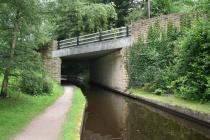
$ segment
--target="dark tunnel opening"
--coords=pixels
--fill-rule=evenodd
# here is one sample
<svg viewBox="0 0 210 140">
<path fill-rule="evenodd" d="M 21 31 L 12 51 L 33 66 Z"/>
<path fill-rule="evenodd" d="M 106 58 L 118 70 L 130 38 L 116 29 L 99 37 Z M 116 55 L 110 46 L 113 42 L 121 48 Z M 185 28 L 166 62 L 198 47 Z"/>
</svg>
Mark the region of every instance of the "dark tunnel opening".
<svg viewBox="0 0 210 140">
<path fill-rule="evenodd" d="M 90 83 L 93 84 L 109 87 L 114 89 L 118 89 L 123 91 L 127 88 L 128 82 L 127 74 L 126 71 L 124 63 L 124 58 L 122 54 L 122 50 L 120 49 L 110 51 L 98 52 L 87 54 L 74 55 L 72 56 L 60 58 L 62 59 L 61 72 L 61 83 L 64 84 L 72 84 L 77 86 L 84 90 L 82 91 L 87 93 Z"/>
<path fill-rule="evenodd" d="M 62 59 L 61 72 L 61 84 L 63 85 L 67 85 L 71 84 L 80 87 L 83 92 L 87 92 L 88 90 L 90 79 L 90 65 L 91 61 L 89 60 L 80 60 L 66 59 Z"/>
</svg>

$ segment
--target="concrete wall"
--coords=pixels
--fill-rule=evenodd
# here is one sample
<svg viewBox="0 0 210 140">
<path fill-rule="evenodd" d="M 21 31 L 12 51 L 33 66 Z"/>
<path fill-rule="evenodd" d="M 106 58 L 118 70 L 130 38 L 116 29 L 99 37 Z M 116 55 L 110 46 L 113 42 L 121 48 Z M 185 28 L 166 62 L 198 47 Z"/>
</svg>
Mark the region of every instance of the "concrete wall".
<svg viewBox="0 0 210 140">
<path fill-rule="evenodd" d="M 57 46 L 57 41 L 52 41 L 49 45 L 49 46 L 41 50 L 42 58 L 44 66 L 46 70 L 50 77 L 51 76 L 56 82 L 60 83 L 61 79 L 61 64 L 62 62 L 60 58 L 59 57 L 55 58 L 52 57 L 52 52 L 56 50 L 57 50 L 58 44 Z"/>
<path fill-rule="evenodd" d="M 127 89 L 128 85 L 128 77 L 127 72 L 125 68 L 123 56 L 124 49 L 121 49 L 117 51 L 102 57 L 97 59 L 91 63 L 90 74 L 91 78 L 90 76 L 91 81 L 97 83 L 111 88 L 120 90 L 124 91 Z"/>
</svg>

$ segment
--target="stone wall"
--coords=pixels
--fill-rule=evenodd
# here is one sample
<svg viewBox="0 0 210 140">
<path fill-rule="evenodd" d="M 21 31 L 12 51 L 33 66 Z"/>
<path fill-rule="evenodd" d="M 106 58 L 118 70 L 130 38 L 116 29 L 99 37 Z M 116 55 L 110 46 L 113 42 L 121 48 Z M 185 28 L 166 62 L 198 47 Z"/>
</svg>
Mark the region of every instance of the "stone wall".
<svg viewBox="0 0 210 140">
<path fill-rule="evenodd" d="M 62 63 L 61 59 L 57 57 L 58 58 L 53 58 L 52 56 L 52 52 L 56 50 L 57 50 L 58 44 L 57 46 L 57 41 L 52 41 L 49 45 L 49 46 L 41 50 L 42 58 L 44 65 L 44 66 L 46 70 L 50 77 L 51 76 L 56 82 L 60 83 L 61 79 L 61 63 Z"/>
<path fill-rule="evenodd" d="M 139 37 L 143 37 L 146 41 L 147 37 L 147 34 L 150 26 L 156 24 L 154 23 L 158 22 L 160 23 L 160 27 L 165 30 L 167 30 L 167 25 L 169 22 L 174 24 L 175 26 L 179 28 L 180 27 L 180 23 L 182 16 L 184 16 L 187 14 L 172 14 L 168 15 L 163 15 L 156 17 L 148 19 L 142 20 L 137 22 L 132 25 L 132 37 L 133 35 L 136 41 Z"/>
<path fill-rule="evenodd" d="M 128 85 L 128 77 L 127 72 L 125 68 L 123 56 L 124 49 L 120 49 L 120 50 L 99 58 L 95 60 L 91 63 L 90 74 L 90 78 L 92 82 L 100 84 L 111 88 L 120 90 L 124 91 L 127 89 Z"/>
</svg>

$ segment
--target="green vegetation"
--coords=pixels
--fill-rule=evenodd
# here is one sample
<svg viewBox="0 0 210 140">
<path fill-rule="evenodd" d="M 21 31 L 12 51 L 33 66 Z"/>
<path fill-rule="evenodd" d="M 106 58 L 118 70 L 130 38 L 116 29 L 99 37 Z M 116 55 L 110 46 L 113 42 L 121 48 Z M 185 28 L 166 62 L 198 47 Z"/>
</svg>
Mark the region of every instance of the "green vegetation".
<svg viewBox="0 0 210 140">
<path fill-rule="evenodd" d="M 84 108 L 85 110 L 86 100 L 84 96 L 79 88 L 75 88 L 74 90 L 74 94 L 72 102 L 72 105 L 67 117 L 66 123 L 65 123 L 61 137 L 62 140 L 80 140 L 80 128 L 82 124 L 83 114 Z"/>
<path fill-rule="evenodd" d="M 147 39 L 148 43 L 145 44 L 143 39 L 141 39 L 128 50 L 128 56 L 127 67 L 129 74 L 130 82 L 130 86 L 140 86 L 145 85 L 148 83 L 155 83 L 151 86 L 157 86 L 164 85 L 164 81 L 168 79 L 163 79 L 163 77 L 169 69 L 170 66 L 173 65 L 174 53 L 175 42 L 173 42 L 177 37 L 179 34 L 176 29 L 171 22 L 168 26 L 167 32 L 161 31 L 158 21 L 155 25 L 150 27 Z"/>
<path fill-rule="evenodd" d="M 48 78 L 45 76 L 35 74 L 31 75 L 31 73 L 29 74 L 24 74 L 24 78 L 23 76 L 20 81 L 20 86 L 22 92 L 23 90 L 23 92 L 31 95 L 35 95 L 46 94 L 44 95 L 50 94 L 52 93 L 53 85 L 52 81 L 54 81 L 50 78 Z"/>
<path fill-rule="evenodd" d="M 18 77 L 20 79 L 24 77 L 26 73 L 30 73 L 31 75 L 34 73 L 42 73 L 43 69 L 40 55 L 37 51 L 39 44 L 45 43 L 43 37 L 43 33 L 40 27 L 43 23 L 42 21 L 42 17 L 40 13 L 43 7 L 40 1 L 34 0 L 3 0 L 0 4 L 0 37 L 1 35 L 0 42 L 0 73 L 3 73 L 3 78 L 1 91 L 0 95 L 2 98 L 6 98 L 11 87 L 9 87 L 10 83 L 10 79 L 14 77 Z"/>
<path fill-rule="evenodd" d="M 208 78 L 210 75 L 210 22 L 200 20 L 199 22 L 194 24 L 188 32 L 184 33 L 183 37 L 179 39 L 179 44 L 178 49 L 180 50 L 175 61 L 176 63 L 175 67 L 176 76 L 176 80 L 172 81 L 172 85 L 176 93 L 182 97 L 188 99 L 195 99 L 210 100 L 210 83 L 208 83 Z"/>
<path fill-rule="evenodd" d="M 60 85 L 54 84 L 53 93 L 49 96 L 31 96 L 26 94 L 18 93 L 13 93 L 10 98 L 2 99 L 0 99 L 0 139 L 2 140 L 6 140 L 10 138 L 20 131 L 31 121 L 34 116 L 36 116 L 43 111 L 57 99 L 63 93 L 63 89 Z"/>
<path fill-rule="evenodd" d="M 168 95 L 161 95 L 161 96 L 153 94 L 150 92 L 145 91 L 142 89 L 132 89 L 128 90 L 132 93 L 132 95 L 140 96 L 141 97 L 152 100 L 157 101 L 168 104 L 175 106 L 178 106 L 184 108 L 190 109 L 196 111 L 205 113 L 210 114 L 210 102 L 202 103 L 198 101 L 193 101 L 185 100 L 179 97 L 172 95 L 166 96 Z"/>
<path fill-rule="evenodd" d="M 116 27 L 123 26 L 137 20 L 147 18 L 149 14 L 146 0 L 64 0 L 54 0 L 50 1 L 38 0 L 1 0 L 0 5 L 0 88 L 0 139 L 7 139 L 19 131 L 36 115 L 42 111 L 54 101 L 63 92 L 61 87 L 52 83 L 52 80 L 48 78 L 43 66 L 39 50 L 46 46 L 50 40 L 58 39 L 59 40 L 109 29 Z M 177 105 L 181 105 L 204 112 L 209 112 L 210 90 L 210 23 L 209 19 L 210 0 L 151 0 L 151 17 L 159 16 L 163 14 L 197 12 L 207 16 L 204 18 L 188 16 L 182 18 L 180 29 L 176 28 L 172 23 L 168 23 L 167 31 L 162 30 L 158 22 L 150 27 L 147 39 L 142 38 L 128 50 L 128 58 L 126 63 L 129 75 L 131 88 L 139 88 L 143 87 L 158 95 L 171 95 L 169 96 L 158 96 L 145 93 L 139 90 L 133 90 L 140 95 L 165 102 L 172 102 Z M 85 99 L 80 90 L 76 88 L 76 94 L 74 95 L 72 108 L 69 112 L 67 123 L 64 127 L 62 138 L 74 140 L 79 139 L 79 127 L 81 124 L 82 112 L 85 106 Z M 67 65 L 62 68 L 66 74 L 70 74 L 68 69 L 71 69 L 71 73 L 75 73 L 87 76 L 88 65 L 80 63 L 73 69 Z M 204 104 L 199 104 L 199 100 L 209 102 Z M 195 101 L 187 101 L 183 99 L 193 100 Z M 79 71 L 78 69 L 84 69 Z"/>
<path fill-rule="evenodd" d="M 172 23 L 168 23 L 168 27 L 167 32 L 161 28 L 158 22 L 150 27 L 148 34 L 147 39 L 140 39 L 135 45 L 128 50 L 127 61 L 126 62 L 130 80 L 130 87 L 143 87 L 154 93 L 159 95 L 164 94 L 175 94 L 185 99 L 191 100 L 210 101 L 210 85 L 209 81 L 210 73 L 209 68 L 210 70 L 210 23 L 209 18 L 195 17 L 196 16 L 187 15 L 182 17 L 181 22 L 181 28 L 178 30 Z M 198 10 L 198 12 L 204 12 L 203 14 L 209 11 L 202 10 Z"/>
<path fill-rule="evenodd" d="M 135 0 L 89 0 L 91 1 L 99 3 L 113 3 L 117 13 L 117 17 L 116 26 L 119 27 L 124 26 L 126 23 L 126 17 L 127 17 L 129 13 L 131 8 L 133 7 L 134 3 Z"/>
<path fill-rule="evenodd" d="M 157 16 L 170 14 L 175 13 L 189 13 L 197 8 L 197 6 L 202 2 L 200 1 L 205 1 L 203 0 L 199 1 L 191 0 L 151 0 L 150 17 L 155 17 Z M 127 17 L 128 22 L 135 22 L 135 21 L 148 18 L 148 12 L 147 5 L 147 1 L 141 1 L 140 3 L 136 3 L 132 8 L 132 9 L 129 13 Z"/>
<path fill-rule="evenodd" d="M 58 11 L 58 15 L 56 15 L 61 17 L 61 18 L 57 20 L 57 25 L 59 25 L 56 29 L 56 35 L 59 40 L 64 39 L 69 37 L 73 37 L 89 33 L 93 33 L 98 32 L 101 30 L 104 30 L 109 29 L 114 26 L 114 22 L 116 21 L 117 15 L 114 7 L 111 3 L 107 4 L 96 4 L 92 3 L 86 4 L 84 2 L 76 1 L 64 1 L 59 4 Z M 67 8 L 66 5 L 70 5 Z"/>
</svg>

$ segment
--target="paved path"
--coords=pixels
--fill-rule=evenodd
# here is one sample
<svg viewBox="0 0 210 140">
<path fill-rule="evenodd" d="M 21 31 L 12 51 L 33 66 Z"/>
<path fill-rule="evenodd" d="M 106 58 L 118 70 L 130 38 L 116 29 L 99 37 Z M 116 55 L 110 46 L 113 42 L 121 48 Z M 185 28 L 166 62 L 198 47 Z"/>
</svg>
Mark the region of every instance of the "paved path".
<svg viewBox="0 0 210 140">
<path fill-rule="evenodd" d="M 64 95 L 63 95 L 52 105 L 48 108 L 47 108 L 45 112 L 34 118 L 30 124 L 19 134 L 12 140 L 58 140 L 60 135 L 61 129 L 66 117 L 66 115 L 71 105 L 71 101 L 73 93 L 73 87 L 71 86 L 68 86 L 64 87 Z"/>
</svg>

